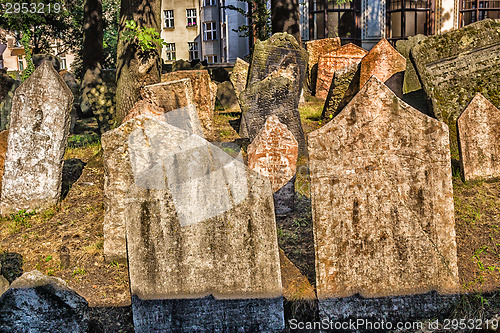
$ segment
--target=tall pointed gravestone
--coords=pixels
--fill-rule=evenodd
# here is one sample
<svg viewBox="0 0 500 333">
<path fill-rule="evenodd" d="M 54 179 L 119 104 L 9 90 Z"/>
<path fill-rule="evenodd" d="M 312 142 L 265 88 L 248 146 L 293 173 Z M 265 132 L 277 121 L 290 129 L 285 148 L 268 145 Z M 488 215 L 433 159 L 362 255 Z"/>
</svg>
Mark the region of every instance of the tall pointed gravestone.
<svg viewBox="0 0 500 333">
<path fill-rule="evenodd" d="M 423 316 L 428 318 L 450 309 L 459 285 L 454 220 L 454 210 L 448 130 L 446 125 L 419 112 L 400 100 L 377 77 L 372 77 L 341 113 L 325 126 L 311 133 L 308 140 L 310 161 L 312 207 L 316 254 L 317 289 L 321 316 L 335 321 L 348 318 L 366 318 L 399 320 Z"/>
<path fill-rule="evenodd" d="M 55 70 L 49 61 L 44 61 L 16 91 L 13 99 L 8 140 L 8 147 L 6 153 L 0 205 L 1 215 L 24 210 L 43 209 L 55 204 L 59 201 L 61 193 L 63 158 L 69 133 L 70 121 L 70 115 L 73 99 L 73 94 L 59 74 Z"/>
<path fill-rule="evenodd" d="M 461 164 L 464 178 L 466 181 L 478 178 L 489 178 L 500 177 L 500 110 L 496 107 L 482 95 L 478 93 L 467 107 L 457 121 Z"/>
<path fill-rule="evenodd" d="M 130 169 L 126 170 L 134 180 L 125 195 L 125 214 L 127 246 L 135 332 L 163 331 L 168 332 L 194 332 L 203 330 L 213 332 L 269 332 L 284 329 L 281 276 L 271 186 L 269 181 L 245 167 L 241 160 L 235 159 L 202 138 L 155 119 L 139 116 L 125 124 L 130 130 L 122 136 L 122 141 L 127 140 Z"/>
<path fill-rule="evenodd" d="M 341 45 L 341 41 L 339 37 L 332 38 L 327 38 L 316 40 L 308 41 L 304 44 L 309 55 L 308 59 L 307 72 L 307 84 L 310 90 L 314 96 L 316 89 L 316 85 L 318 70 L 318 65 L 320 57 L 339 48 Z"/>
<path fill-rule="evenodd" d="M 233 68 L 230 76 L 230 80 L 233 85 L 237 98 L 241 92 L 246 88 L 247 80 L 248 76 L 249 64 L 245 61 L 237 57 L 235 64 Z"/>
</svg>

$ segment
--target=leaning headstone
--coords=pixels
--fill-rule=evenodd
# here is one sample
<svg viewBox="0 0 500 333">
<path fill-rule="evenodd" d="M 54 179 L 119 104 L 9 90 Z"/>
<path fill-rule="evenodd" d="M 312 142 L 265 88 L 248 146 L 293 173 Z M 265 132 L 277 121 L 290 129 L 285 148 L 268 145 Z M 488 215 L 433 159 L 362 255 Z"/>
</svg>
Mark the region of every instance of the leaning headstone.
<svg viewBox="0 0 500 333">
<path fill-rule="evenodd" d="M 187 78 L 175 81 L 169 81 L 157 84 L 149 85 L 141 89 L 141 95 L 144 100 L 156 106 L 165 110 L 165 112 L 174 117 L 178 118 L 179 121 L 183 123 L 182 127 L 187 130 L 198 135 L 203 136 L 207 131 L 207 127 L 202 128 L 199 116 L 202 112 L 198 112 L 197 105 L 194 98 L 191 80 Z"/>
<path fill-rule="evenodd" d="M 326 99 L 331 86 L 332 80 L 336 71 L 352 64 L 359 64 L 361 60 L 368 52 L 354 44 L 349 43 L 329 53 L 320 56 L 318 63 L 318 70 L 316 86 L 316 98 Z"/>
<path fill-rule="evenodd" d="M 375 45 L 361 61 L 360 84 L 360 88 L 369 80 L 372 75 L 374 75 L 383 82 L 385 82 L 398 73 L 404 72 L 406 68 L 406 58 L 398 52 L 386 39 L 382 39 Z"/>
<path fill-rule="evenodd" d="M 304 44 L 309 56 L 308 60 L 307 75 L 307 83 L 310 90 L 314 96 L 316 89 L 316 85 L 318 70 L 318 64 L 320 56 L 327 54 L 337 49 L 341 46 L 341 41 L 339 37 L 332 38 L 327 38 L 316 40 L 308 41 Z"/>
<path fill-rule="evenodd" d="M 59 201 L 61 193 L 63 159 L 69 133 L 70 121 L 70 113 L 73 101 L 73 96 L 67 85 L 49 62 L 45 60 L 17 90 L 13 99 L 7 150 L 6 155 L 0 203 L 1 215 L 22 210 L 42 209 L 55 204 Z"/>
<path fill-rule="evenodd" d="M 0 101 L 0 130 L 5 130 L 9 128 L 10 121 L 10 117 L 12 106 L 12 100 L 13 100 L 16 89 L 20 86 L 22 82 L 18 80 L 16 80 L 13 84 L 8 92 L 5 97 L 1 100 Z"/>
<path fill-rule="evenodd" d="M 447 123 L 450 129 L 452 143 L 456 138 L 455 131 L 457 119 L 478 91 L 480 92 L 497 107 L 500 107 L 498 88 L 500 84 L 500 21 L 487 19 L 468 25 L 463 28 L 446 33 L 442 35 L 429 37 L 412 48 L 411 56 L 422 83 L 424 89 L 431 101 L 434 114 L 436 118 Z"/>
<path fill-rule="evenodd" d="M 292 35 L 285 32 L 273 34 L 270 38 L 263 42 L 257 41 L 255 45 L 252 59 L 249 70 L 249 74 L 247 88 L 253 84 L 261 81 L 275 72 L 282 70 L 290 70 L 293 72 L 292 79 L 292 84 L 290 92 L 296 99 L 296 104 L 298 105 L 301 90 L 305 79 L 308 56 L 307 52 L 296 40 Z"/>
<path fill-rule="evenodd" d="M 358 62 L 339 69 L 335 72 L 328 95 L 326 99 L 322 113 L 322 118 L 331 119 L 341 112 L 344 106 L 348 104 L 359 90 L 359 72 L 360 66 Z"/>
<path fill-rule="evenodd" d="M 280 122 L 277 116 L 273 115 L 268 117 L 263 128 L 248 147 L 247 151 L 249 168 L 259 173 L 270 180 L 274 194 L 275 213 L 278 215 L 287 214 L 294 210 L 295 189 L 294 185 L 298 154 L 298 144 L 292 133 L 288 129 L 285 125 Z M 284 192 L 279 190 L 284 188 Z"/>
<path fill-rule="evenodd" d="M 194 103 L 198 112 L 198 116 L 206 138 L 210 135 L 213 129 L 215 101 L 212 97 L 212 94 L 210 86 L 213 83 L 207 70 L 182 70 L 169 73 L 162 74 L 162 82 L 176 81 L 184 79 L 191 79 L 192 92 Z"/>
<path fill-rule="evenodd" d="M 231 110 L 240 111 L 240 109 L 237 96 L 232 84 L 229 80 L 221 83 L 217 87 L 217 98 L 222 106 L 223 106 L 225 110 Z"/>
<path fill-rule="evenodd" d="M 0 332 L 88 332 L 89 311 L 87 301 L 67 286 L 66 282 L 59 278 L 45 276 L 40 272 L 35 270 L 24 274 L 13 282 L 10 287 L 0 298 Z"/>
<path fill-rule="evenodd" d="M 403 94 L 407 94 L 422 89 L 419 79 L 414 66 L 410 58 L 410 52 L 412 48 L 420 42 L 426 39 L 428 37 L 424 35 L 418 35 L 414 36 L 409 36 L 407 40 L 398 40 L 396 43 L 396 47 L 397 51 L 401 53 L 406 59 L 406 69 L 404 75 L 403 90 Z"/>
<path fill-rule="evenodd" d="M 140 116 L 127 123 L 132 129 L 129 138 L 129 157 L 132 164 L 134 182 L 126 194 L 125 217 L 134 327 L 136 332 L 166 331 L 173 332 L 191 332 L 202 330 L 213 332 L 246 332 L 277 331 L 284 328 L 281 279 L 272 194 L 270 182 L 244 166 L 242 162 L 230 156 L 200 137 L 161 122 Z"/>
<path fill-rule="evenodd" d="M 240 128 L 240 136 L 249 138 L 252 142 L 264 126 L 267 118 L 272 115 L 276 115 L 279 119 L 293 134 L 299 145 L 299 153 L 307 155 L 307 149 L 299 112 L 298 107 L 298 99 L 296 99 L 293 92 L 294 88 L 294 82 L 290 77 L 293 73 L 284 71 L 280 74 L 272 75 L 261 81 L 250 85 L 240 94 L 239 100 L 242 113 Z"/>
<path fill-rule="evenodd" d="M 232 83 L 237 96 L 246 88 L 247 80 L 248 76 L 249 64 L 245 61 L 239 58 L 237 58 L 231 74 L 230 76 L 230 80 Z"/>
<path fill-rule="evenodd" d="M 372 77 L 339 115 L 326 125 L 310 134 L 308 138 L 310 165 L 313 224 L 315 237 L 317 288 L 321 317 L 336 321 L 348 318 L 371 318 L 379 320 L 400 320 L 424 316 L 430 318 L 450 309 L 459 287 L 450 155 L 447 125 L 419 112 L 400 100 L 376 77 Z"/>
<path fill-rule="evenodd" d="M 457 121 L 460 153 L 460 158 L 464 179 L 467 181 L 479 178 L 491 178 L 500 177 L 500 156 L 499 152 L 500 142 L 500 110 L 496 107 L 482 95 L 478 93 L 464 111 Z"/>
</svg>

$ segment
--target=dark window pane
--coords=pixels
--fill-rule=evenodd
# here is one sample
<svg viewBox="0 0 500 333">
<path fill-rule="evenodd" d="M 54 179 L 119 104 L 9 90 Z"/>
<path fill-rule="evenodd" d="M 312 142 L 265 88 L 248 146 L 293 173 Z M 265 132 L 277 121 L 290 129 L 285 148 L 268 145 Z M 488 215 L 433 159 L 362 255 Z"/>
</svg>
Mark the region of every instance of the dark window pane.
<svg viewBox="0 0 500 333">
<path fill-rule="evenodd" d="M 395 13 L 391 13 L 390 20 L 391 29 L 390 32 L 390 38 L 395 38 L 400 37 L 402 36 L 401 25 L 401 12 L 393 12 Z"/>
</svg>

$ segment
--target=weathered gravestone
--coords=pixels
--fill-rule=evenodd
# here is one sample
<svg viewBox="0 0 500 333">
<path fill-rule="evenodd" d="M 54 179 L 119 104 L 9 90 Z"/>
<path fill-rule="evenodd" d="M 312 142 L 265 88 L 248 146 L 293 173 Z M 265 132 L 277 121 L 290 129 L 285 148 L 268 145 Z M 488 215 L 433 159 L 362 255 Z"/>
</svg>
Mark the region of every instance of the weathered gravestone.
<svg viewBox="0 0 500 333">
<path fill-rule="evenodd" d="M 478 178 L 487 178 L 500 177 L 500 110 L 496 107 L 482 95 L 478 93 L 464 111 L 457 121 L 460 153 L 460 160 L 464 178 L 466 181 Z"/>
<path fill-rule="evenodd" d="M 284 324 L 279 259 L 271 186 L 268 181 L 202 138 L 156 120 L 140 116 L 125 124 L 131 129 L 128 139 L 129 155 L 135 181 L 126 194 L 125 217 L 133 315 L 136 332 L 165 331 L 191 332 L 204 329 L 208 331 L 249 332 L 272 331 L 284 328 Z"/>
<path fill-rule="evenodd" d="M 294 206 L 295 190 L 294 185 L 298 154 L 298 144 L 292 133 L 288 129 L 285 125 L 280 122 L 277 116 L 273 115 L 268 117 L 263 128 L 249 146 L 247 151 L 249 168 L 259 173 L 270 180 L 274 195 L 275 213 L 279 215 L 288 213 L 294 210 Z"/>
<path fill-rule="evenodd" d="M 331 86 L 332 80 L 336 71 L 353 64 L 358 64 L 362 61 L 360 60 L 369 52 L 353 44 L 349 43 L 332 52 L 319 56 L 318 69 L 316 88 L 316 98 L 326 99 Z"/>
<path fill-rule="evenodd" d="M 5 157 L 7 149 L 8 137 L 8 130 L 3 130 L 5 131 L 0 132 L 0 195 L 1 193 L 1 182 L 3 178 L 4 169 L 5 163 Z"/>
<path fill-rule="evenodd" d="M 183 70 L 169 73 L 162 74 L 162 82 L 176 81 L 184 79 L 190 79 L 191 81 L 193 100 L 197 110 L 199 119 L 205 135 L 208 138 L 213 129 L 215 101 L 213 94 L 218 90 L 212 91 L 213 87 L 211 87 L 212 82 L 209 74 L 207 70 Z"/>
<path fill-rule="evenodd" d="M 35 270 L 24 274 L 13 282 L 10 287 L 0 298 L 0 332 L 87 332 L 89 316 L 87 301 L 67 286 L 66 282 L 58 278 L 45 276 L 40 272 Z"/>
<path fill-rule="evenodd" d="M 1 101 L 5 98 L 15 82 L 15 80 L 7 74 L 6 73 L 0 72 L 0 101 Z"/>
<path fill-rule="evenodd" d="M 80 88 L 78 83 L 74 74 L 67 71 L 65 71 L 60 73 L 61 76 L 73 94 L 73 106 L 71 112 L 70 134 L 74 132 L 74 128 L 76 124 L 77 110 L 79 107 Z"/>
<path fill-rule="evenodd" d="M 306 75 L 306 69 L 308 58 L 308 53 L 301 47 L 293 36 L 285 32 L 286 33 L 276 33 L 264 42 L 257 41 L 255 45 L 252 59 L 249 70 L 249 74 L 247 88 L 253 84 L 261 81 L 275 72 L 282 70 L 291 70 L 293 74 L 291 77 L 292 83 L 290 93 L 294 95 L 297 106 L 299 101 L 301 89 Z"/>
<path fill-rule="evenodd" d="M 375 45 L 361 61 L 360 84 L 360 89 L 369 80 L 372 75 L 374 75 L 383 82 L 390 80 L 396 75 L 400 76 L 399 85 L 400 95 L 402 95 L 402 87 L 405 69 L 406 69 L 406 58 L 398 52 L 386 39 L 382 39 Z M 392 87 L 391 86 L 392 91 L 397 90 Z"/>
<path fill-rule="evenodd" d="M 305 46 L 309 56 L 308 60 L 307 75 L 307 84 L 312 94 L 314 95 L 316 90 L 316 85 L 318 70 L 318 63 L 321 56 L 337 49 L 341 46 L 341 41 L 339 37 L 333 38 L 326 38 L 317 40 L 307 41 L 305 44 Z"/>
<path fill-rule="evenodd" d="M 309 135 L 312 210 L 315 236 L 317 288 L 321 316 L 335 321 L 347 318 L 368 318 L 399 320 L 421 316 L 432 317 L 449 309 L 454 298 L 453 293 L 458 292 L 458 275 L 454 220 L 454 211 L 448 130 L 446 125 L 419 112 L 400 100 L 377 77 L 372 77 L 340 114 L 327 124 Z"/>
<path fill-rule="evenodd" d="M 360 63 L 354 63 L 337 70 L 334 75 L 322 112 L 322 118 L 331 119 L 341 112 L 344 107 L 349 103 L 359 90 L 359 75 Z"/>
<path fill-rule="evenodd" d="M 157 119 L 161 121 L 165 121 L 165 111 L 164 109 L 145 100 L 139 100 L 138 103 L 137 101 L 122 122 L 124 123 L 140 115 L 145 115 Z"/>
<path fill-rule="evenodd" d="M 241 111 L 238 103 L 238 99 L 232 83 L 230 81 L 226 81 L 221 83 L 217 87 L 217 98 L 222 106 L 223 106 L 225 110 L 230 110 Z"/>
<path fill-rule="evenodd" d="M 452 147 L 456 144 L 456 121 L 476 93 L 480 92 L 497 107 L 500 107 L 500 96 L 498 88 L 500 84 L 500 21 L 487 19 L 466 26 L 466 27 L 437 36 L 431 36 L 412 48 L 410 55 L 421 80 L 424 89 L 431 101 L 434 114 L 436 118 L 447 123 L 450 129 L 450 136 Z"/>
<path fill-rule="evenodd" d="M 407 40 L 398 40 L 396 43 L 396 48 L 399 53 L 403 55 L 406 59 L 406 67 L 404 75 L 403 90 L 403 94 L 407 94 L 422 89 L 419 79 L 414 66 L 410 58 L 410 52 L 412 48 L 420 42 L 426 39 L 428 37 L 424 35 L 418 35 L 414 36 L 409 36 Z"/>
<path fill-rule="evenodd" d="M 70 119 L 70 112 L 72 107 L 73 95 L 60 76 L 49 62 L 45 60 L 17 90 L 13 99 L 7 150 L 6 154 L 0 204 L 1 215 L 22 210 L 42 209 L 55 204 L 59 201 L 61 193 L 63 158 L 69 133 Z"/>
<path fill-rule="evenodd" d="M 10 117 L 12 106 L 12 100 L 13 100 L 16 89 L 20 86 L 22 82 L 17 80 L 16 79 L 10 89 L 2 100 L 0 100 L 0 130 L 4 130 L 9 128 L 10 121 Z"/>
<path fill-rule="evenodd" d="M 251 84 L 240 94 L 239 100 L 242 113 L 240 128 L 240 136 L 249 138 L 252 142 L 263 127 L 267 118 L 271 115 L 276 115 L 282 123 L 286 125 L 293 134 L 299 145 L 299 152 L 304 155 L 307 154 L 307 149 L 299 112 L 298 107 L 298 100 L 295 96 L 294 91 L 294 82 L 290 77 L 294 74 L 290 71 L 277 72 L 261 81 Z"/>
<path fill-rule="evenodd" d="M 182 79 L 175 81 L 169 81 L 157 84 L 149 85 L 141 89 L 141 95 L 144 100 L 154 105 L 163 109 L 172 117 L 177 118 L 182 125 L 174 124 L 200 136 L 209 133 L 207 127 L 202 128 L 200 123 L 199 114 L 196 103 L 193 96 L 193 90 L 190 79 Z"/>
<path fill-rule="evenodd" d="M 248 76 L 249 64 L 245 61 L 239 58 L 237 58 L 234 66 L 230 76 L 230 80 L 233 85 L 235 91 L 237 96 L 246 88 L 247 80 Z"/>
<path fill-rule="evenodd" d="M 49 54 L 33 54 L 32 59 L 33 63 L 36 68 L 40 66 L 43 62 L 47 61 L 51 63 L 55 70 L 58 71 L 60 70 L 60 62 L 59 58 L 53 55 Z"/>
</svg>

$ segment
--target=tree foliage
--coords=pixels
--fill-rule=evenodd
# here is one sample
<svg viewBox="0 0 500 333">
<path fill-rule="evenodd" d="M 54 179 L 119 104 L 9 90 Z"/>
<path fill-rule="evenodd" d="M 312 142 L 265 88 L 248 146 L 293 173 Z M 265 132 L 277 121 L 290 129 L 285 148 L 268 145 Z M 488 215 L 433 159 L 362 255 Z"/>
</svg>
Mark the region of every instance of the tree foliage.
<svg viewBox="0 0 500 333">
<path fill-rule="evenodd" d="M 271 36 L 271 11 L 268 9 L 266 0 L 237 0 L 247 4 L 248 11 L 239 7 L 233 5 L 229 5 L 222 7 L 230 10 L 234 10 L 238 12 L 249 20 L 249 24 L 238 27 L 238 29 L 231 29 L 234 31 L 240 33 L 240 37 L 255 37 L 262 41 L 265 40 Z"/>
</svg>

